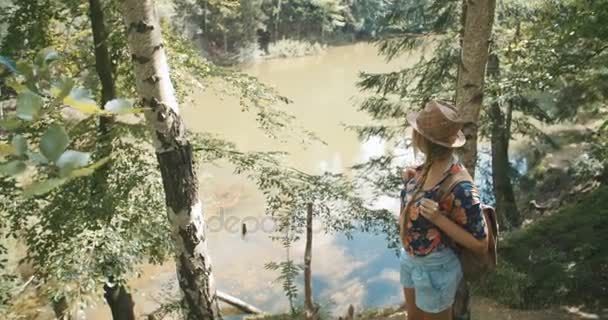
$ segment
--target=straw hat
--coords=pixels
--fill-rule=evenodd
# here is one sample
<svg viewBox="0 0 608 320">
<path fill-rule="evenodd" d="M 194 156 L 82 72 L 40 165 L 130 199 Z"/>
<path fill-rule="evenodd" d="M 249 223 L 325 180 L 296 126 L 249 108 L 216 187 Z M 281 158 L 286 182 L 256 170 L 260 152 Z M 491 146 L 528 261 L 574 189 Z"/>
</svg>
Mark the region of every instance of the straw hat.
<svg viewBox="0 0 608 320">
<path fill-rule="evenodd" d="M 465 137 L 462 131 L 463 124 L 455 107 L 444 101 L 434 100 L 427 103 L 424 109 L 419 112 L 414 112 L 407 115 L 407 120 L 414 130 L 434 143 L 451 148 L 457 148 L 463 146 L 466 141 Z"/>
</svg>

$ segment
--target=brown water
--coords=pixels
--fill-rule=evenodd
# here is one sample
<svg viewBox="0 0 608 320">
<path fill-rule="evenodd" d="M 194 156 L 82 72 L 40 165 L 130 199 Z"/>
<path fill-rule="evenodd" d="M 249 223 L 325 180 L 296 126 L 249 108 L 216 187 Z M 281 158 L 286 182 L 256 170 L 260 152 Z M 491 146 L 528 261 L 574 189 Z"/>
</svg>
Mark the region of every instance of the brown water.
<svg viewBox="0 0 608 320">
<path fill-rule="evenodd" d="M 384 143 L 378 139 L 360 143 L 354 133 L 344 129 L 343 124 L 367 124 L 370 120 L 353 106 L 362 99 L 355 85 L 360 71 L 378 72 L 391 70 L 414 61 L 415 57 L 405 57 L 389 66 L 372 45 L 362 43 L 328 49 L 320 56 L 262 61 L 243 67 L 243 71 L 278 89 L 281 93 L 295 102 L 285 107 L 287 111 L 296 116 L 300 125 L 316 133 L 328 144 L 314 143 L 305 146 L 296 140 L 283 143 L 266 137 L 257 127 L 254 114 L 242 112 L 237 100 L 232 97 L 222 97 L 217 90 L 209 89 L 194 95 L 192 105 L 182 108 L 188 127 L 197 131 L 214 133 L 237 144 L 240 149 L 248 151 L 279 150 L 290 152 L 286 159 L 289 164 L 311 173 L 326 171 L 341 172 L 347 167 L 384 152 Z M 264 269 L 264 264 L 270 261 L 281 261 L 285 259 L 285 249 L 268 239 L 269 233 L 254 228 L 264 222 L 264 204 L 262 196 L 253 184 L 242 177 L 235 176 L 230 169 L 204 164 L 200 169 L 201 179 L 201 193 L 205 200 L 205 212 L 210 226 L 209 245 L 218 288 L 243 299 L 269 312 L 284 311 L 289 306 L 279 283 L 272 283 L 278 274 Z M 398 286 L 397 260 L 393 252 L 388 250 L 383 236 L 358 235 L 351 242 L 340 235 L 325 235 L 317 233 L 314 240 L 313 269 L 315 294 L 319 303 L 328 304 L 331 300 L 337 313 L 352 304 L 356 307 L 385 305 L 398 303 L 401 298 Z M 169 262 L 162 266 L 145 266 L 141 277 L 131 281 L 138 314 L 144 314 L 152 311 L 169 296 L 176 294 L 174 264 Z M 111 319 L 107 309 L 103 304 L 87 312 L 91 319 Z M 291 252 L 292 258 L 301 263 L 303 255 L 303 243 L 297 243 Z M 379 205 L 396 210 L 397 202 L 393 199 L 384 199 Z M 240 232 L 241 222 L 246 222 L 249 228 L 247 236 L 242 238 Z M 218 228 L 223 220 L 227 226 L 228 219 L 234 219 L 233 228 Z"/>
</svg>

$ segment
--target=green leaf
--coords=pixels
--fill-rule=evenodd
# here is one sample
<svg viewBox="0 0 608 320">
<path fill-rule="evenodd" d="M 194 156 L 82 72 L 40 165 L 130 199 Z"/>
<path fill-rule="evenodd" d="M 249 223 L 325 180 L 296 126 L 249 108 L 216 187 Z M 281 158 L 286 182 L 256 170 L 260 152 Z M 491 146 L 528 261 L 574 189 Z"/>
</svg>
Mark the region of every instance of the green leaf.
<svg viewBox="0 0 608 320">
<path fill-rule="evenodd" d="M 90 165 L 89 166 L 74 170 L 70 173 L 70 177 L 74 177 L 72 178 L 87 176 L 92 174 L 98 169 L 110 161 L 110 157 L 105 157 Z"/>
<path fill-rule="evenodd" d="M 41 154 L 37 152 L 33 152 L 29 151 L 26 153 L 30 160 L 37 164 L 41 165 L 45 165 L 49 163 L 49 160 Z"/>
<path fill-rule="evenodd" d="M 52 161 L 57 161 L 63 153 L 67 147 L 69 143 L 69 138 L 64 128 L 58 125 L 54 125 L 49 127 L 42 137 L 40 144 L 40 149 L 43 155 L 48 159 Z"/>
<path fill-rule="evenodd" d="M 18 73 L 22 74 L 26 79 L 31 80 L 34 76 L 34 74 L 32 66 L 28 62 L 22 61 L 18 61 L 16 65 L 16 66 Z"/>
<path fill-rule="evenodd" d="M 45 48 L 39 52 L 36 58 L 36 63 L 40 66 L 48 65 L 52 63 L 60 58 L 60 56 L 54 49 L 50 48 Z"/>
<path fill-rule="evenodd" d="M 13 145 L 2 143 L 4 144 L 0 144 L 0 156 L 4 157 L 5 156 L 9 156 L 17 153 Z"/>
<path fill-rule="evenodd" d="M 75 169 L 86 166 L 90 162 L 91 154 L 72 150 L 67 150 L 62 154 L 56 162 L 57 166 L 61 167 L 61 175 L 66 176 Z"/>
<path fill-rule="evenodd" d="M 27 141 L 24 136 L 19 135 L 15 135 L 12 140 L 12 145 L 15 149 L 17 156 L 21 156 L 25 155 L 28 149 Z"/>
<path fill-rule="evenodd" d="M 133 112 L 133 107 L 132 103 L 127 100 L 123 99 L 113 99 L 115 100 L 108 101 L 104 107 L 105 110 L 111 113 L 118 114 L 125 114 Z"/>
<path fill-rule="evenodd" d="M 26 164 L 22 161 L 18 160 L 14 160 L 7 163 L 0 165 L 0 172 L 4 175 L 13 176 L 11 175 L 16 175 L 22 172 L 27 168 Z"/>
<path fill-rule="evenodd" d="M 42 107 L 43 102 L 42 98 L 38 95 L 28 90 L 25 90 L 18 95 L 17 102 L 17 116 L 21 119 L 28 121 L 33 121 L 38 115 Z"/>
<path fill-rule="evenodd" d="M 26 198 L 30 198 L 37 195 L 42 195 L 47 193 L 62 185 L 68 181 L 68 179 L 60 178 L 52 178 L 47 180 L 36 182 L 26 187 L 23 191 L 22 196 Z"/>
<path fill-rule="evenodd" d="M 6 70 L 7 70 L 12 73 L 17 73 L 17 67 L 14 61 L 11 59 L 7 57 L 3 56 L 0 55 L 0 65 Z M 5 71 L 1 71 L 0 74 L 3 72 Z"/>
<path fill-rule="evenodd" d="M 0 120 L 0 128 L 1 128 L 8 131 L 14 130 L 18 128 L 22 125 L 22 121 L 20 119 L 13 117 L 9 118 L 8 118 Z"/>
<path fill-rule="evenodd" d="M 72 90 L 75 84 L 75 81 L 71 78 L 65 78 L 57 80 L 55 83 L 54 82 L 51 88 L 51 92 L 57 99 L 61 100 L 65 99 Z"/>
<path fill-rule="evenodd" d="M 63 103 L 76 109 L 86 114 L 96 114 L 101 112 L 100 108 L 97 106 L 96 102 L 92 99 L 89 91 L 85 89 L 79 88 L 72 88 L 69 95 L 63 99 Z"/>
<path fill-rule="evenodd" d="M 26 85 L 22 84 L 21 82 L 14 78 L 8 78 L 5 83 L 7 87 L 11 88 L 16 91 L 15 92 L 19 94 L 26 90 L 28 90 Z"/>
</svg>

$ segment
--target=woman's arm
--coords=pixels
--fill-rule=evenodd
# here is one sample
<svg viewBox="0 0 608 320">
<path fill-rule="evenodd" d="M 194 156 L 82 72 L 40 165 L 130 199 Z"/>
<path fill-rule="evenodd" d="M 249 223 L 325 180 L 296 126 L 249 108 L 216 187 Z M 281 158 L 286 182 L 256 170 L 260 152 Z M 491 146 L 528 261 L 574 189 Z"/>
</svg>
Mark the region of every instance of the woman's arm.
<svg viewBox="0 0 608 320">
<path fill-rule="evenodd" d="M 488 242 L 487 233 L 487 228 L 480 205 L 476 190 L 472 184 L 468 183 L 464 183 L 455 187 L 449 198 L 453 200 L 449 203 L 442 203 L 442 209 L 450 211 L 450 217 L 440 214 L 439 204 L 433 200 L 427 199 L 423 199 L 420 207 L 420 212 L 423 216 L 436 225 L 448 236 L 461 245 L 476 253 L 482 253 L 487 252 Z"/>
<path fill-rule="evenodd" d="M 488 248 L 488 237 L 481 239 L 477 239 L 470 233 L 444 215 L 437 213 L 436 217 L 432 219 L 427 218 L 443 231 L 448 236 L 456 242 L 474 252 L 479 254 L 483 254 L 487 252 Z M 424 217 L 425 214 L 421 212 Z M 487 229 L 486 232 L 487 235 Z"/>
</svg>

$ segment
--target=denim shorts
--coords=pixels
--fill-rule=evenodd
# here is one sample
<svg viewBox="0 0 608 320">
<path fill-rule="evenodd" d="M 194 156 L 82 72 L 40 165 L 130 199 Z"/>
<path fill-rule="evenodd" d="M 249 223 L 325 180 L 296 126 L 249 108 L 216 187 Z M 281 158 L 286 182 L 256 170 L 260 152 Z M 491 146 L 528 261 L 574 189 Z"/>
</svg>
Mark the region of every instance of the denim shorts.
<svg viewBox="0 0 608 320">
<path fill-rule="evenodd" d="M 400 261 L 401 265 L 400 272 L 401 283 L 404 288 L 413 288 L 415 291 L 416 306 L 423 311 L 429 313 L 438 313 L 443 311 L 450 307 L 454 302 L 455 295 L 460 281 L 462 280 L 463 275 L 460 262 L 456 254 L 450 248 L 443 248 L 424 257 L 412 256 L 402 249 L 400 256 Z"/>
</svg>

